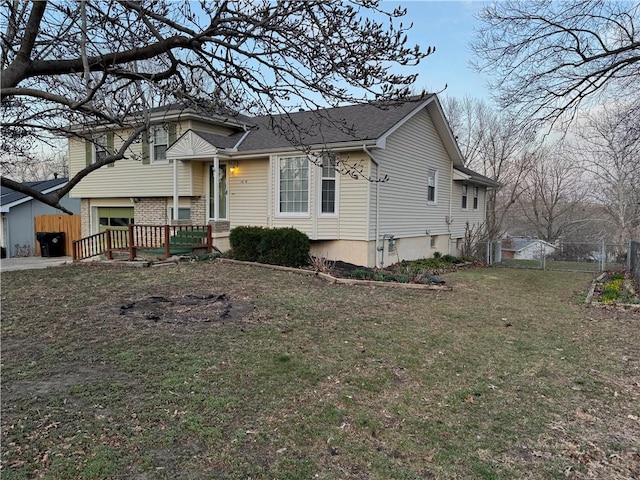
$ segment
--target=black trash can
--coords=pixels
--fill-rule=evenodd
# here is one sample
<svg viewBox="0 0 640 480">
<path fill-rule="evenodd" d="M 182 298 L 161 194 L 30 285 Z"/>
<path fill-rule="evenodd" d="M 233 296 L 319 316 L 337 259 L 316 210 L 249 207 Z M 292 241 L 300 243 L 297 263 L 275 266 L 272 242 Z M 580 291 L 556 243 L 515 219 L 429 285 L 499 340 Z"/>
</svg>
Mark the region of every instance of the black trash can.
<svg viewBox="0 0 640 480">
<path fill-rule="evenodd" d="M 36 237 L 40 245 L 41 253 L 41 257 L 57 257 L 65 255 L 65 232 L 37 232 Z"/>
</svg>

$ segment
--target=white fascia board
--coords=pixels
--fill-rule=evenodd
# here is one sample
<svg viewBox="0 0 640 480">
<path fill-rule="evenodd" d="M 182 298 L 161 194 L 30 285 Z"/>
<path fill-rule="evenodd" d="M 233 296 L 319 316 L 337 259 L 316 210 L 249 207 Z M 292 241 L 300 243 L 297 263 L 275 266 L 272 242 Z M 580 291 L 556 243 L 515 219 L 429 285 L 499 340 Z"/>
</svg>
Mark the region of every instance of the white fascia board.
<svg viewBox="0 0 640 480">
<path fill-rule="evenodd" d="M 238 128 L 246 130 L 254 124 L 238 121 L 231 118 L 223 117 L 210 117 L 197 113 L 189 108 L 184 110 L 177 110 L 157 112 L 149 114 L 149 123 L 153 125 L 170 121 L 196 120 L 201 121 L 206 123 Z M 96 125 L 92 126 L 91 131 L 96 132 L 120 130 L 120 126 L 113 124 L 106 124 L 102 125 Z M 72 125 L 67 128 L 71 132 L 81 134 L 88 130 L 87 125 Z M 142 119 L 138 122 L 133 122 L 134 125 L 142 124 Z M 133 115 L 129 118 L 134 119 L 136 115 Z M 66 136 L 71 136 L 68 134 L 62 134 Z"/>
<path fill-rule="evenodd" d="M 428 104 L 428 109 L 437 131 L 449 155 L 453 161 L 454 166 L 464 166 L 464 158 L 446 117 L 439 101 L 434 94 L 433 101 Z"/>
<path fill-rule="evenodd" d="M 471 176 L 460 171 L 454 168 L 453 171 L 453 180 L 464 181 L 470 180 L 472 178 Z"/>
<path fill-rule="evenodd" d="M 284 149 L 282 147 L 267 149 L 258 149 L 250 151 L 244 151 L 236 152 L 228 150 L 225 152 L 235 159 L 263 157 L 273 155 L 277 156 L 288 155 L 300 155 L 305 153 L 305 151 L 293 149 Z M 362 151 L 363 145 L 373 148 L 376 144 L 376 140 L 364 141 L 360 141 L 331 143 L 325 144 L 315 144 L 304 147 L 310 151 L 332 150 L 337 151 Z"/>
<path fill-rule="evenodd" d="M 417 104 L 416 108 L 403 118 L 377 139 L 376 144 L 377 147 L 383 149 L 386 147 L 386 142 L 387 138 L 397 130 L 405 123 L 409 120 L 426 106 L 433 101 L 433 99 L 437 96 L 433 95 L 427 99 Z"/>
</svg>

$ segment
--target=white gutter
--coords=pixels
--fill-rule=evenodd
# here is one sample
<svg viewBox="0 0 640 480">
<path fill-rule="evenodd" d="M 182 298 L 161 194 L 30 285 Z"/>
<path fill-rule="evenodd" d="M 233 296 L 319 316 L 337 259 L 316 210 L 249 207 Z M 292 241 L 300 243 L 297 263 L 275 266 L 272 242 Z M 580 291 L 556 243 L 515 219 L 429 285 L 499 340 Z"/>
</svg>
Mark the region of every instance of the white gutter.
<svg viewBox="0 0 640 480">
<path fill-rule="evenodd" d="M 450 183 L 449 206 L 449 214 L 448 218 L 447 227 L 449 235 L 449 242 L 448 253 L 451 254 L 451 227 L 453 222 L 452 215 L 452 205 L 454 194 L 453 196 L 454 186 L 454 182 L 453 178 L 454 172 L 453 160 L 450 165 Z"/>
<path fill-rule="evenodd" d="M 381 182 L 375 181 L 376 195 L 375 220 L 375 250 L 376 268 L 378 265 L 378 260 L 379 236 L 379 205 L 380 201 L 379 188 L 379 183 Z M 379 177 L 380 175 L 379 170 L 380 166 L 379 162 L 375 159 L 372 153 L 364 143 L 362 149 L 369 157 L 371 161 L 375 164 L 377 168 L 377 173 Z"/>
<path fill-rule="evenodd" d="M 214 205 L 214 211 L 212 217 L 214 221 L 219 221 L 219 159 L 218 155 L 215 155 L 213 160 L 214 180 L 214 193 L 213 191 L 214 199 L 213 203 Z"/>
<path fill-rule="evenodd" d="M 250 133 L 252 131 L 247 129 L 243 135 L 234 146 L 231 150 L 230 148 L 231 151 L 236 152 L 238 148 Z"/>
<path fill-rule="evenodd" d="M 300 155 L 306 152 L 299 150 L 286 150 L 287 147 L 282 146 L 268 149 L 259 149 L 237 153 L 225 148 L 225 153 L 229 154 L 229 158 L 238 159 L 246 158 L 267 157 L 273 154 L 280 156 L 295 155 Z M 345 151 L 362 151 L 363 145 L 375 147 L 376 143 L 372 140 L 365 143 L 361 142 L 344 142 L 321 144 L 314 144 L 306 147 L 309 151 L 317 150 L 321 151 L 326 150 Z"/>
<path fill-rule="evenodd" d="M 176 221 L 179 219 L 179 211 L 178 213 L 179 205 L 178 170 L 178 160 L 174 158 L 173 163 L 173 212 L 172 219 Z"/>
</svg>

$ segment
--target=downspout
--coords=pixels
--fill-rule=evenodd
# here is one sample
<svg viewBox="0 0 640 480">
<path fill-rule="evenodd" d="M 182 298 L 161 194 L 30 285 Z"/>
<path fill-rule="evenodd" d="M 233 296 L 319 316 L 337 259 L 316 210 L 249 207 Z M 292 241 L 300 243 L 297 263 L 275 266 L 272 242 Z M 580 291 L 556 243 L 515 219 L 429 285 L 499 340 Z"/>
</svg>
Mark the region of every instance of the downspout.
<svg viewBox="0 0 640 480">
<path fill-rule="evenodd" d="M 176 222 L 179 218 L 179 200 L 178 177 L 178 160 L 174 158 L 173 163 L 173 212 L 172 219 Z"/>
<path fill-rule="evenodd" d="M 214 182 L 214 201 L 212 202 L 214 205 L 214 211 L 212 217 L 214 221 L 219 221 L 219 158 L 217 154 L 213 158 Z"/>
<path fill-rule="evenodd" d="M 381 182 L 375 181 L 376 196 L 375 217 L 375 250 L 376 266 L 378 266 L 378 261 L 379 241 L 379 205 L 380 201 L 379 190 L 379 183 Z M 372 162 L 376 165 L 377 169 L 376 170 L 379 177 L 380 174 L 379 169 L 380 167 L 379 162 L 377 162 L 373 156 L 372 152 L 363 144 L 363 150 L 369 157 Z"/>
<path fill-rule="evenodd" d="M 454 188 L 454 166 L 452 161 L 450 165 L 450 183 L 449 206 L 449 213 L 448 217 L 447 226 L 449 234 L 448 250 L 448 254 L 451 254 L 451 246 L 452 240 L 451 235 L 452 213 L 453 192 Z"/>
</svg>

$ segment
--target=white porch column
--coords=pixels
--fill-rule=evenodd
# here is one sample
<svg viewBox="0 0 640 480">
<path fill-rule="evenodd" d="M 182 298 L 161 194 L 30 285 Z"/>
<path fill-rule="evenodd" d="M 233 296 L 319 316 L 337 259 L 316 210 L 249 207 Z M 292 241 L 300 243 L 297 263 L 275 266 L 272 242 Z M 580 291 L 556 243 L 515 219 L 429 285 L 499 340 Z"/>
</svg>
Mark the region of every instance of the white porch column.
<svg viewBox="0 0 640 480">
<path fill-rule="evenodd" d="M 215 222 L 219 220 L 219 159 L 215 154 L 213 162 L 213 175 L 214 187 L 213 191 L 214 201 L 210 203 L 214 204 L 214 212 L 212 212 L 212 217 Z"/>
<path fill-rule="evenodd" d="M 178 182 L 179 184 L 178 177 L 178 160 L 174 158 L 173 163 L 173 213 L 172 218 L 177 221 L 179 218 L 179 199 Z"/>
</svg>

